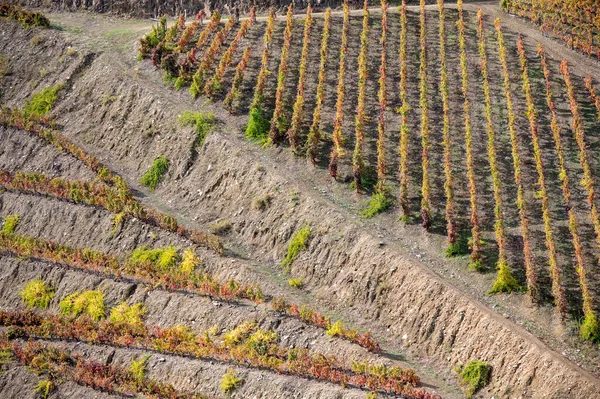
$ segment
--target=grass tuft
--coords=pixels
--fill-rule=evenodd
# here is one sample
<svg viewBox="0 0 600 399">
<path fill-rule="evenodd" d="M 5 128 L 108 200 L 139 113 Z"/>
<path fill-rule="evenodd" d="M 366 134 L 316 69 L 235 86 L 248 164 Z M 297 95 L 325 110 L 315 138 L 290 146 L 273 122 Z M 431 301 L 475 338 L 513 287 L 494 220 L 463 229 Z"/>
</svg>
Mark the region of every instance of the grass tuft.
<svg viewBox="0 0 600 399">
<path fill-rule="evenodd" d="M 14 233 L 14 231 L 19 222 L 19 215 L 15 214 L 4 217 L 4 224 L 2 230 L 2 232 L 7 233 Z"/>
<path fill-rule="evenodd" d="M 153 191 L 155 190 L 162 179 L 164 175 L 167 171 L 169 166 L 169 160 L 162 155 L 155 159 L 149 170 L 144 174 L 140 180 L 141 184 L 149 188 Z"/>
<path fill-rule="evenodd" d="M 593 313 L 588 313 L 584 319 L 583 323 L 581 324 L 580 331 L 580 335 L 582 339 L 596 343 L 600 342 L 600 326 L 597 319 L 596 315 Z"/>
<path fill-rule="evenodd" d="M 224 235 L 228 233 L 232 230 L 232 225 L 230 221 L 228 220 L 222 220 L 210 226 L 209 229 L 210 232 L 215 235 Z"/>
<path fill-rule="evenodd" d="M 211 113 L 196 112 L 188 111 L 184 111 L 178 120 L 181 125 L 186 126 L 193 126 L 196 130 L 196 138 L 194 142 L 194 147 L 199 147 L 203 145 L 206 138 L 211 131 L 216 121 L 215 116 Z"/>
<path fill-rule="evenodd" d="M 459 236 L 457 240 L 453 243 L 449 244 L 448 245 L 445 250 L 445 257 L 454 257 L 461 256 L 469 254 L 469 241 L 467 237 L 463 236 Z"/>
<path fill-rule="evenodd" d="M 371 218 L 377 214 L 383 212 L 389 208 L 392 204 L 392 202 L 389 198 L 387 193 L 383 192 L 377 192 L 372 195 L 371 199 L 367 208 L 360 211 L 360 216 L 366 219 Z"/>
<path fill-rule="evenodd" d="M 42 280 L 38 278 L 27 283 L 23 289 L 19 294 L 28 308 L 47 309 L 51 301 L 55 294 L 53 288 Z"/>
<path fill-rule="evenodd" d="M 506 261 L 500 261 L 497 266 L 498 270 L 497 277 L 490 292 L 490 294 L 505 292 L 508 293 L 521 289 L 517 281 L 511 273 L 508 265 Z"/>
<path fill-rule="evenodd" d="M 489 382 L 491 374 L 492 368 L 488 363 L 478 360 L 471 360 L 461 369 L 459 375 L 461 383 L 466 386 L 465 391 L 466 398 L 471 398 L 476 391 L 486 386 Z"/>
<path fill-rule="evenodd" d="M 116 323 L 123 323 L 131 325 L 138 325 L 143 324 L 142 318 L 146 311 L 146 309 L 142 303 L 137 303 L 131 306 L 124 302 L 122 302 L 117 306 L 112 309 L 110 314 L 109 321 Z"/>
<path fill-rule="evenodd" d="M 235 372 L 230 368 L 226 373 L 221 380 L 221 389 L 225 394 L 229 395 L 243 383 L 243 379 L 236 376 Z"/>
<path fill-rule="evenodd" d="M 293 236 L 289 244 L 287 253 L 282 263 L 282 267 L 286 269 L 290 269 L 289 268 L 298 255 L 300 251 L 307 249 L 307 242 L 311 231 L 309 226 L 305 225 Z"/>
<path fill-rule="evenodd" d="M 82 293 L 74 293 L 69 295 L 62 300 L 59 305 L 62 313 L 76 317 L 82 314 L 86 314 L 91 317 L 95 321 L 105 318 L 105 313 L 104 296 L 102 292 L 98 291 L 86 291 Z"/>
<path fill-rule="evenodd" d="M 25 105 L 23 109 L 24 115 L 27 117 L 42 117 L 48 114 L 51 110 L 58 97 L 58 92 L 65 86 L 62 83 L 55 86 L 50 86 L 35 94 L 32 97 Z"/>
<path fill-rule="evenodd" d="M 272 195 L 269 193 L 263 195 L 254 197 L 252 201 L 252 208 L 256 210 L 262 210 L 260 211 L 267 209 L 271 203 L 272 199 Z"/>
<path fill-rule="evenodd" d="M 268 138 L 268 132 L 270 128 L 270 121 L 265 117 L 264 112 L 261 107 L 255 107 L 251 109 L 249 116 L 248 125 L 247 123 L 245 134 L 247 138 L 255 141 L 262 144 L 266 142 Z"/>
</svg>

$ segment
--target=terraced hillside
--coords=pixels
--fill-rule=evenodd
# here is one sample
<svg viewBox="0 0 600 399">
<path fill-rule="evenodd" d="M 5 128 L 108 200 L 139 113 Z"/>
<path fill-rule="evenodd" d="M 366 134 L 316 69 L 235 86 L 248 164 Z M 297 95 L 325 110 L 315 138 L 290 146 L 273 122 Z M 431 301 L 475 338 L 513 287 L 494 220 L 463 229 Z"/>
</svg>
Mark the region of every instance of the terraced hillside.
<svg viewBox="0 0 600 399">
<path fill-rule="evenodd" d="M 212 15 L 154 21 L 109 19 L 95 14 L 47 14 L 51 28 L 26 28 L 9 18 L 0 21 L 1 85 L 0 214 L 3 218 L 0 290 L 1 358 L 0 392 L 7 397 L 145 396 L 150 397 L 402 397 L 413 398 L 458 397 L 475 392 L 483 397 L 593 397 L 598 394 L 598 220 L 595 197 L 597 115 L 595 93 L 600 71 L 519 20 L 505 21 L 496 5 L 442 4 L 390 7 L 385 2 L 319 12 L 308 9 L 235 17 Z M 480 380 L 466 377 L 472 369 L 484 373 Z"/>
</svg>

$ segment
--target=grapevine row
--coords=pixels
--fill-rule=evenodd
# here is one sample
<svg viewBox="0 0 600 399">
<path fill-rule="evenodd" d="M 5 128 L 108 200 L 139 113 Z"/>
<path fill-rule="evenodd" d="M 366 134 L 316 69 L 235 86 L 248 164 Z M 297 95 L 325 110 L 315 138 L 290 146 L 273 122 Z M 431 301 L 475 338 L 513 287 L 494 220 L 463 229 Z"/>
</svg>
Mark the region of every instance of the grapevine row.
<svg viewBox="0 0 600 399">
<path fill-rule="evenodd" d="M 523 83 L 522 88 L 526 97 L 527 109 L 527 116 L 529 121 L 534 151 L 534 155 L 538 177 L 537 184 L 539 188 L 541 196 L 542 216 L 544 224 L 545 236 L 545 241 L 548 252 L 548 259 L 552 281 L 552 294 L 558 311 L 564 316 L 567 310 L 567 304 L 564 289 L 562 285 L 562 272 L 558 264 L 556 249 L 551 221 L 548 196 L 546 187 L 543 162 L 542 157 L 542 151 L 540 147 L 537 120 L 537 113 L 529 79 L 528 65 L 522 37 L 519 35 L 517 44 L 521 66 Z"/>
<path fill-rule="evenodd" d="M 578 155 L 581 167 L 584 175 L 581 183 L 585 188 L 588 195 L 587 200 L 590 210 L 590 215 L 595 233 L 597 246 L 600 246 L 600 221 L 595 201 L 595 184 L 588 157 L 588 153 L 585 140 L 585 133 L 583 129 L 581 117 L 577 100 L 575 95 L 575 91 L 568 68 L 568 64 L 565 59 L 561 64 L 560 71 L 562 73 L 567 89 L 572 117 L 572 127 L 579 150 Z"/>
<path fill-rule="evenodd" d="M 407 69 L 407 17 L 406 0 L 403 0 L 400 9 L 400 22 L 401 26 L 400 39 L 400 92 L 401 106 L 399 110 L 401 115 L 400 136 L 400 140 L 399 151 L 400 155 L 399 168 L 400 181 L 399 202 L 402 214 L 402 218 L 407 222 L 410 212 L 408 198 L 408 192 L 409 172 L 408 168 L 409 160 L 409 138 L 410 132 L 408 124 L 408 115 L 410 107 L 408 102 L 407 87 L 408 74 Z"/>
<path fill-rule="evenodd" d="M 313 113 L 313 117 L 308 136 L 307 149 L 307 159 L 313 164 L 315 164 L 316 160 L 318 144 L 321 138 L 320 126 L 321 118 L 321 113 L 323 105 L 326 80 L 326 70 L 328 62 L 328 55 L 327 57 L 331 25 L 331 9 L 329 8 L 325 11 L 324 22 L 324 26 L 321 40 L 320 55 L 320 62 L 318 78 L 318 82 L 316 96 L 316 105 Z"/>
<path fill-rule="evenodd" d="M 248 19 L 243 21 L 235 37 L 231 42 L 228 48 L 222 56 L 216 71 L 212 78 L 207 82 L 204 88 L 204 91 L 207 96 L 211 96 L 222 89 L 222 83 L 225 72 L 231 62 L 241 40 L 246 36 L 248 31 L 252 25 L 252 19 Z"/>
<path fill-rule="evenodd" d="M 291 149 L 295 151 L 297 150 L 300 144 L 300 132 L 304 114 L 306 76 L 310 42 L 310 34 L 313 21 L 310 3 L 307 8 L 304 26 L 303 44 L 299 69 L 299 77 L 297 87 L 297 93 L 295 102 L 293 108 L 293 113 L 290 127 L 287 133 Z"/>
<path fill-rule="evenodd" d="M 345 153 L 344 148 L 344 140 L 342 132 L 343 117 L 344 113 L 345 85 L 346 60 L 347 56 L 348 41 L 349 21 L 350 14 L 348 2 L 344 0 L 343 11 L 343 20 L 341 44 L 340 50 L 339 71 L 337 91 L 336 110 L 332 137 L 333 141 L 333 147 L 330 154 L 329 168 L 329 173 L 333 178 L 337 178 L 338 163 L 339 159 L 343 157 Z"/>
<path fill-rule="evenodd" d="M 355 147 L 353 155 L 353 170 L 355 189 L 359 193 L 362 189 L 362 173 L 364 165 L 363 157 L 362 153 L 364 144 L 365 132 L 365 121 L 366 117 L 365 112 L 366 86 L 368 74 L 367 62 L 368 58 L 368 45 L 369 23 L 370 14 L 368 8 L 368 0 L 364 0 L 363 12 L 362 31 L 360 37 L 360 51 L 358 61 L 359 80 L 358 81 L 358 96 L 355 120 Z"/>
<path fill-rule="evenodd" d="M 539 291 L 534 263 L 533 253 L 531 248 L 530 239 L 529 223 L 527 217 L 523 183 L 521 173 L 521 162 L 519 152 L 519 143 L 516 130 L 515 121 L 515 116 L 510 85 L 510 80 L 505 45 L 499 17 L 494 22 L 497 33 L 498 49 L 500 60 L 502 66 L 503 84 L 508 116 L 508 125 L 511 144 L 511 151 L 513 160 L 514 176 L 515 185 L 517 186 L 517 207 L 519 211 L 525 268 L 528 292 L 532 299 L 537 300 L 539 296 Z"/>
<path fill-rule="evenodd" d="M 277 143 L 282 135 L 286 130 L 288 124 L 286 116 L 284 114 L 284 99 L 285 85 L 288 69 L 289 50 L 291 45 L 293 24 L 294 20 L 293 15 L 293 3 L 289 4 L 286 19 L 286 26 L 284 30 L 284 40 L 281 54 L 277 80 L 277 86 L 275 100 L 275 107 L 270 124 L 269 135 L 269 140 L 273 143 Z"/>
<path fill-rule="evenodd" d="M 264 44 L 263 52 L 261 58 L 261 65 L 254 91 L 253 98 L 249 112 L 249 120 L 245 135 L 249 138 L 261 141 L 265 140 L 268 128 L 266 125 L 268 122 L 265 115 L 266 107 L 264 95 L 264 91 L 267 77 L 270 73 L 268 69 L 269 58 L 271 54 L 271 45 L 273 37 L 273 33 L 276 17 L 275 11 L 271 8 L 268 19 L 263 40 Z"/>
<path fill-rule="evenodd" d="M 231 88 L 225 98 L 224 102 L 225 106 L 230 112 L 234 112 L 235 108 L 234 102 L 238 99 L 241 93 L 240 90 L 241 85 L 243 82 L 244 76 L 250 59 L 251 53 L 251 45 L 248 45 L 245 50 L 240 61 L 236 67 L 235 74 L 233 79 Z"/>
<path fill-rule="evenodd" d="M 473 270 L 478 270 L 481 266 L 481 228 L 479 223 L 479 219 L 477 205 L 477 192 L 473 148 L 473 134 L 470 115 L 471 111 L 469 96 L 467 57 L 466 49 L 465 28 L 462 4 L 462 0 L 458 0 L 458 6 L 459 18 L 458 22 L 461 75 L 461 87 L 464 100 L 463 105 L 465 132 L 466 162 L 471 212 L 470 218 L 471 226 L 471 251 L 469 267 Z"/>
<path fill-rule="evenodd" d="M 385 113 L 387 105 L 386 86 L 386 78 L 387 70 L 386 66 L 387 48 L 386 42 L 388 29 L 387 22 L 387 17 L 388 5 L 386 0 L 381 0 L 382 18 L 381 22 L 382 28 L 381 40 L 380 41 L 382 47 L 381 60 L 379 71 L 380 72 L 378 97 L 379 103 L 378 137 L 377 146 L 377 180 L 376 191 L 379 193 L 385 193 L 386 172 L 385 151 Z"/>
<path fill-rule="evenodd" d="M 456 245 L 457 237 L 456 214 L 454 206 L 454 195 L 453 180 L 451 160 L 451 143 L 450 132 L 448 74 L 446 60 L 446 40 L 445 23 L 444 0 L 438 0 L 439 26 L 440 56 L 440 88 L 442 100 L 443 114 L 443 128 L 444 164 L 446 205 L 445 209 L 447 226 L 447 236 L 448 246 L 452 247 Z"/>
<path fill-rule="evenodd" d="M 600 98 L 596 93 L 595 89 L 593 86 L 592 79 L 591 75 L 588 75 L 585 79 L 585 84 L 588 90 L 590 95 L 590 99 L 591 99 L 597 111 L 598 120 L 600 120 Z"/>
<path fill-rule="evenodd" d="M 486 126 L 486 131 L 488 139 L 487 145 L 488 155 L 492 178 L 494 199 L 495 231 L 496 240 L 498 245 L 497 278 L 493 285 L 491 292 L 510 292 L 518 288 L 518 284 L 515 278 L 511 274 L 506 255 L 506 242 L 503 212 L 503 205 L 501 195 L 501 180 L 499 175 L 495 142 L 495 132 L 493 127 L 492 110 L 489 82 L 483 16 L 480 9 L 477 14 L 478 22 L 477 28 L 479 41 L 479 52 L 481 63 L 481 69 L 483 77 L 483 87 L 485 102 Z"/>
<path fill-rule="evenodd" d="M 236 24 L 236 20 L 234 18 L 230 18 L 225 25 L 216 35 L 213 39 L 209 47 L 204 54 L 201 60 L 198 68 L 192 78 L 192 83 L 189 90 L 194 98 L 198 97 L 201 93 L 205 83 L 206 76 L 209 72 L 227 36 Z M 239 31 L 246 30 L 248 27 L 243 23 Z"/>
<path fill-rule="evenodd" d="M 420 78 L 420 97 L 421 119 L 422 157 L 422 196 L 420 213 L 422 220 L 422 226 L 428 230 L 431 226 L 431 211 L 429 167 L 430 161 L 429 157 L 430 143 L 429 113 L 427 81 L 427 54 L 426 41 L 427 37 L 426 22 L 425 0 L 420 0 L 420 70 L 419 74 Z"/>
<path fill-rule="evenodd" d="M 582 293 L 583 303 L 583 311 L 585 319 L 584 324 L 591 326 L 591 331 L 596 331 L 596 337 L 600 329 L 594 309 L 593 300 L 590 290 L 586 269 L 583 257 L 583 252 L 577 219 L 574 208 L 571 201 L 571 194 L 569 188 L 569 181 L 565 164 L 565 155 L 561 139 L 561 130 L 558 120 L 558 116 L 551 87 L 551 77 L 544 50 L 539 44 L 537 50 L 541 60 L 541 64 L 546 84 L 546 101 L 551 114 L 551 128 L 559 165 L 559 175 L 562 185 L 563 198 L 568 213 L 569 221 L 569 228 L 575 253 L 575 258 L 577 263 L 576 268 Z M 586 339 L 598 339 L 592 335 L 590 336 L 585 336 Z"/>
</svg>

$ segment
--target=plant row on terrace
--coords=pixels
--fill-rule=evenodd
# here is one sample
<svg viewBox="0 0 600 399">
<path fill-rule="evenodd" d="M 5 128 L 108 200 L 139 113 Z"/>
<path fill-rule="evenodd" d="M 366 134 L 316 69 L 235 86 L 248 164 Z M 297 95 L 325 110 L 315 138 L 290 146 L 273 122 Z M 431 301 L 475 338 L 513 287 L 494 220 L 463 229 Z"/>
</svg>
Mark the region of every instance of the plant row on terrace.
<svg viewBox="0 0 600 399">
<path fill-rule="evenodd" d="M 86 359 L 80 355 L 72 355 L 65 351 L 60 350 L 50 345 L 45 345 L 31 340 L 24 344 L 8 341 L 5 336 L 0 341 L 0 350 L 9 352 L 19 364 L 26 366 L 38 375 L 46 375 L 54 388 L 63 381 L 68 380 L 95 390 L 129 396 L 135 396 L 140 395 L 170 399 L 207 399 L 212 398 L 202 394 L 181 392 L 172 385 L 163 383 L 149 378 L 142 372 L 135 372 L 133 368 L 128 370 L 123 368 Z"/>
<path fill-rule="evenodd" d="M 361 367 L 349 367 L 331 356 L 310 353 L 307 349 L 282 347 L 277 344 L 277 336 L 274 332 L 257 329 L 255 323 L 247 322 L 241 324 L 221 337 L 212 337 L 210 333 L 200 334 L 193 333 L 189 327 L 177 326 L 169 328 L 162 328 L 139 323 L 134 324 L 106 321 L 95 322 L 85 315 L 77 318 L 25 312 L 0 310 L 0 325 L 10 327 L 8 334 L 9 338 L 74 339 L 92 344 L 108 345 L 134 349 L 140 349 L 201 359 L 212 360 L 253 368 L 265 369 L 280 374 L 286 374 L 303 378 L 310 378 L 375 391 L 387 392 L 403 395 L 410 398 L 432 398 L 437 397 L 420 388 L 416 388 L 420 380 L 413 370 L 394 367 L 382 367 L 366 364 Z"/>
<path fill-rule="evenodd" d="M 369 332 L 361 333 L 353 329 L 346 328 L 341 322 L 333 322 L 327 317 L 306 306 L 299 306 L 278 297 L 266 297 L 258 286 L 241 284 L 233 279 L 224 284 L 217 282 L 211 275 L 194 271 L 198 262 L 192 249 L 186 250 L 181 258 L 176 248 L 172 247 L 154 250 L 139 248 L 125 261 L 119 257 L 85 249 L 74 248 L 48 241 L 7 232 L 0 232 L 0 248 L 13 253 L 17 256 L 34 257 L 50 262 L 60 263 L 79 270 L 102 273 L 115 278 L 127 277 L 154 286 L 160 285 L 168 290 L 189 292 L 226 300 L 238 300 L 247 299 L 257 302 L 268 301 L 275 311 L 298 319 L 329 331 L 335 336 L 351 341 L 373 352 L 380 352 L 380 347 Z M 182 261 L 177 268 L 177 260 Z M 333 324 L 336 328 L 332 329 Z"/>
</svg>

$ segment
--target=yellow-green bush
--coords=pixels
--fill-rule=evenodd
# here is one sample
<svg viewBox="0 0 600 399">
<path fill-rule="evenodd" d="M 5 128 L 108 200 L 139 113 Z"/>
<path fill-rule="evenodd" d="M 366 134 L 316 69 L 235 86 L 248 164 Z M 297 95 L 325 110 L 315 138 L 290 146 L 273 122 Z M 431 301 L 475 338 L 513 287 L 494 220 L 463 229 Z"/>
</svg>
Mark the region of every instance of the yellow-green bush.
<svg viewBox="0 0 600 399">
<path fill-rule="evenodd" d="M 30 308 L 46 309 L 54 296 L 54 289 L 39 278 L 29 282 L 20 293 L 20 295 L 24 303 Z"/>
<path fill-rule="evenodd" d="M 63 314 L 74 316 L 76 317 L 82 314 L 86 314 L 91 317 L 95 321 L 105 318 L 105 313 L 104 296 L 102 292 L 98 291 L 86 291 L 82 293 L 74 293 L 67 296 L 60 302 L 59 306 Z"/>
</svg>

